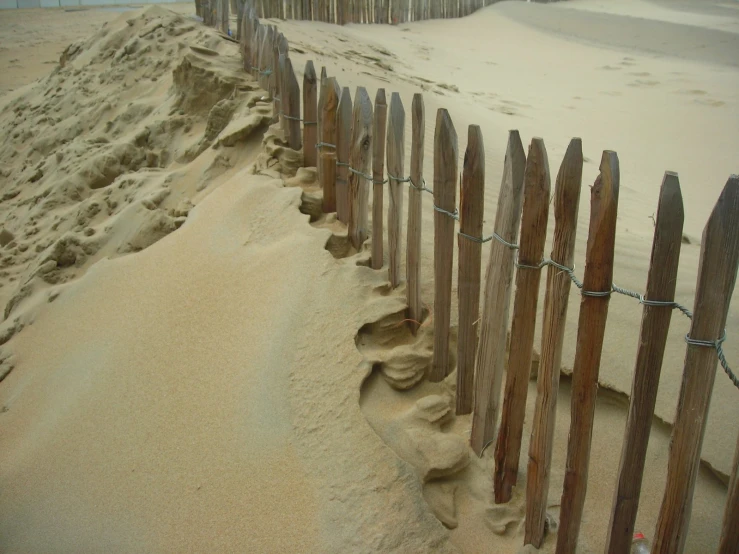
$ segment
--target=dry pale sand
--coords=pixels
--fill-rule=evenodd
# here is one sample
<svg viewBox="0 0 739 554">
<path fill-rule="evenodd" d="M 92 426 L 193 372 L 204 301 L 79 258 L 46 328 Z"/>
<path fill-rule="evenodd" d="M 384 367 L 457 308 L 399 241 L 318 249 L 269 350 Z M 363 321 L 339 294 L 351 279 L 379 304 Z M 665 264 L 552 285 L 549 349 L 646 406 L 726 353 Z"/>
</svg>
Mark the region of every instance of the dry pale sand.
<svg viewBox="0 0 739 554">
<path fill-rule="evenodd" d="M 391 376 L 414 380 L 429 361 L 431 324 L 415 339 L 403 330 L 404 293 L 388 290 L 385 273 L 366 268 L 367 253 L 350 251 L 342 225 L 314 211 L 319 196 L 314 169 L 298 169 L 300 155 L 282 146 L 258 87 L 241 70 L 236 46 L 189 18 L 190 6 L 178 5 L 175 13 L 156 6 L 140 12 L 38 10 L 3 12 L 0 27 L 2 55 L 0 110 L 0 205 L 2 257 L 0 301 L 6 308 L 0 332 L 0 549 L 4 552 L 116 551 L 381 552 L 520 552 L 523 487 L 506 507 L 491 504 L 490 456 L 477 461 L 465 447 L 470 419 L 449 414 L 453 385 L 424 383 L 404 393 L 390 387 Z M 686 206 L 686 236 L 678 285 L 679 300 L 692 304 L 702 226 L 729 173 L 737 171 L 739 72 L 736 66 L 737 11 L 730 5 L 625 3 L 616 7 L 589 0 L 564 5 L 499 4 L 463 20 L 425 22 L 393 28 L 278 22 L 289 39 L 295 67 L 310 58 L 345 85 L 400 91 L 408 108 L 412 92 L 426 91 L 426 177 L 431 178 L 433 122 L 437 107 L 449 108 L 464 150 L 467 124 L 481 124 L 487 143 L 486 230 L 492 227 L 507 128 L 545 138 L 554 174 L 570 137 L 582 136 L 587 158 L 583 182 L 593 182 L 602 148 L 619 151 L 622 177 L 615 282 L 638 291 L 644 288 L 658 186 L 665 168 L 680 172 Z M 641 310 L 630 299 L 613 299 L 601 373 L 604 386 L 597 409 L 591 472 L 580 551 L 602 552 L 625 419 L 624 394 L 629 390 Z M 715 551 L 735 441 L 738 393 L 721 373 L 716 383 L 686 551 Z M 675 316 L 658 402 L 658 418 L 652 430 L 637 528 L 651 535 L 663 492 L 670 431 L 680 379 L 687 323 Z M 560 396 L 550 497 L 550 512 L 556 522 L 569 422 L 569 383 L 564 378 Z M 424 296 L 432 302 L 432 209 L 424 204 Z M 729 314 L 727 356 L 739 361 L 736 307 Z M 589 199 L 585 188 L 580 213 L 578 265 L 582 267 Z M 564 364 L 571 364 L 576 327 L 577 297 L 573 295 Z M 48 65 L 68 41 L 88 34 L 92 21 L 97 34 L 65 50 L 63 67 Z M 42 19 L 50 31 L 32 37 Z M 536 390 L 533 381 L 529 391 L 529 415 Z M 551 534 L 542 550 L 552 551 Z"/>
</svg>

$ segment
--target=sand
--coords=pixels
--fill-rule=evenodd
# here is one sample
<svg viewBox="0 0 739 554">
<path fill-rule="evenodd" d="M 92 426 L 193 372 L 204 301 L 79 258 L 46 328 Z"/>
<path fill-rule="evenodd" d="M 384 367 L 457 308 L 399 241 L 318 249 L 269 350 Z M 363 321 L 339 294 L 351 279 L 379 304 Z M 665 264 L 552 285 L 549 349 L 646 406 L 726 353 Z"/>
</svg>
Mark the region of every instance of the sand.
<svg viewBox="0 0 739 554">
<path fill-rule="evenodd" d="M 343 226 L 315 212 L 319 194 L 313 169 L 298 169 L 300 155 L 283 146 L 262 92 L 242 70 L 235 45 L 190 19 L 191 5 L 176 5 L 176 13 L 155 6 L 140 12 L 37 10 L 4 12 L 0 25 L 2 74 L 0 104 L 0 216 L 4 230 L 0 298 L 6 314 L 0 329 L 0 549 L 6 552 L 113 551 L 484 552 L 521 551 L 522 486 L 508 506 L 491 504 L 491 453 L 478 461 L 466 447 L 469 417 L 452 417 L 453 381 L 397 391 L 389 385 L 417 381 L 430 359 L 431 324 L 415 338 L 402 329 L 404 292 L 388 290 L 385 273 L 366 268 L 368 253 L 350 250 Z M 554 174 L 571 136 L 582 136 L 585 152 L 584 184 L 594 181 L 602 148 L 618 150 L 622 174 L 615 279 L 621 287 L 644 289 L 657 191 L 664 169 L 679 171 L 686 205 L 686 238 L 678 281 L 678 300 L 692 305 L 702 226 L 736 160 L 739 76 L 735 56 L 739 13 L 732 5 L 627 3 L 611 6 L 592 0 L 558 5 L 501 3 L 460 21 L 429 21 L 392 28 L 281 22 L 297 69 L 309 58 L 347 85 L 400 91 L 408 109 L 412 92 L 425 91 L 427 123 L 425 174 L 432 177 L 432 124 L 437 107 L 449 108 L 464 149 L 467 124 L 481 124 L 487 145 L 486 227 L 491 229 L 508 127 L 545 139 Z M 639 306 L 617 297 L 611 303 L 580 551 L 603 551 L 638 334 Z M 715 551 L 736 435 L 736 389 L 719 373 L 705 438 L 687 552 Z M 637 528 L 651 536 L 663 492 L 670 431 L 679 387 L 687 322 L 674 316 L 649 450 Z M 560 393 L 549 510 L 556 526 L 569 420 L 569 381 L 565 375 Z M 423 275 L 425 303 L 432 299 L 432 205 L 424 203 Z M 572 365 L 577 297 L 573 295 L 563 361 Z M 583 193 L 576 259 L 582 267 L 589 199 Z M 729 312 L 727 356 L 739 360 L 736 334 L 738 307 Z M 535 384 L 530 383 L 528 414 L 532 414 Z M 42 20 L 49 31 L 33 36 Z M 553 551 L 551 533 L 542 551 Z M 86 39 L 92 21 L 98 30 Z"/>
</svg>

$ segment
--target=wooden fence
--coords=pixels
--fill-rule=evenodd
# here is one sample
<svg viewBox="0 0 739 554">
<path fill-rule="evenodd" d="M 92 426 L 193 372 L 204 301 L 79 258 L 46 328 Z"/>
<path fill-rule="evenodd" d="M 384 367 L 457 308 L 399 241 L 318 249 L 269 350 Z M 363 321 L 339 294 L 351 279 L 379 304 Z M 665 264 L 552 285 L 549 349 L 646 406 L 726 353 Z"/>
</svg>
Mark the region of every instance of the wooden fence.
<svg viewBox="0 0 739 554">
<path fill-rule="evenodd" d="M 493 4 L 499 0 L 255 0 L 251 5 L 255 17 L 319 21 L 337 24 L 360 23 L 396 24 L 431 19 L 456 18 L 466 16 L 483 7 Z M 196 10 L 198 15 L 205 18 L 205 14 L 223 0 L 196 0 Z M 231 9 L 235 11 L 232 1 Z"/>
<path fill-rule="evenodd" d="M 270 95 L 288 146 L 302 151 L 306 165 L 316 166 L 323 191 L 323 208 L 345 223 L 353 246 L 358 249 L 371 236 L 371 268 L 382 271 L 386 245 L 388 281 L 394 289 L 402 282 L 403 208 L 406 187 L 409 191 L 405 275 L 410 329 L 415 333 L 423 318 L 419 276 L 422 194 L 434 195 L 434 350 L 428 380 L 441 381 L 453 371 L 450 353 L 451 282 L 457 221 L 459 337 L 457 345 L 457 414 L 472 413 L 471 448 L 480 456 L 489 445 L 495 451 L 494 502 L 508 503 L 517 480 L 541 274 L 546 269 L 543 330 L 526 487 L 525 543 L 539 547 L 544 537 L 557 398 L 568 300 L 573 281 L 582 295 L 572 382 L 572 414 L 557 541 L 558 554 L 574 553 L 584 507 L 600 360 L 610 297 L 614 292 L 632 295 L 644 304 L 632 392 L 607 542 L 607 553 L 627 553 L 632 539 L 656 394 L 672 311 L 684 215 L 678 175 L 666 172 L 661 188 L 645 296 L 615 288 L 612 281 L 619 187 L 619 162 L 616 152 L 603 151 L 599 175 L 591 189 L 591 208 L 583 282 L 573 274 L 575 238 L 582 181 L 583 153 L 580 139 L 572 139 L 552 186 L 544 140 L 535 137 L 526 151 L 516 130 L 509 133 L 493 235 L 482 236 L 485 181 L 483 136 L 478 126 L 469 126 L 461 178 L 458 184 L 458 136 L 448 111 L 436 112 L 432 188 L 426 187 L 423 171 L 425 116 L 423 97 L 416 93 L 411 104 L 411 147 L 409 168 L 405 163 L 406 112 L 400 94 L 378 90 L 373 104 L 367 91 L 359 86 L 353 96 L 322 68 L 319 79 L 310 60 L 304 71 L 302 94 L 290 61 L 288 40 L 273 26 L 260 24 L 255 6 L 241 6 L 238 33 L 244 66 Z M 730 176 L 705 227 L 682 385 L 669 455 L 666 486 L 655 535 L 654 554 L 676 554 L 684 550 L 708 407 L 718 362 L 718 352 L 739 263 L 739 176 Z M 721 554 L 736 553 L 739 543 L 739 445 L 721 534 Z M 551 258 L 543 257 L 552 194 L 555 226 Z M 488 241 L 490 250 L 481 315 L 481 248 Z M 295 10 L 293 2 L 257 3 L 261 14 L 269 6 Z M 512 297 L 511 346 L 506 368 L 505 345 Z M 385 188 L 388 195 L 386 244 L 383 224 Z M 371 226 L 368 205 L 370 190 L 374 193 Z M 310 3 L 314 10 L 327 10 L 328 3 Z M 457 188 L 461 197 L 457 211 Z"/>
</svg>

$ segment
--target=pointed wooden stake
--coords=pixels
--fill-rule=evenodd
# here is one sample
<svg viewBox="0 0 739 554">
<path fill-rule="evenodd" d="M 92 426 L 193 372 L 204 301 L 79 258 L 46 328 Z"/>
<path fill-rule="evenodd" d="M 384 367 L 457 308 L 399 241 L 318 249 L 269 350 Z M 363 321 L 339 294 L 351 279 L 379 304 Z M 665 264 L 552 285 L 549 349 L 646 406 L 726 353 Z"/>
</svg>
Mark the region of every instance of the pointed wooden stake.
<svg viewBox="0 0 739 554">
<path fill-rule="evenodd" d="M 336 114 L 338 106 L 340 90 L 335 78 L 331 78 L 326 81 L 324 101 L 321 112 L 321 141 L 323 145 L 320 150 L 319 163 L 323 196 L 323 209 L 324 213 L 336 212 L 336 139 L 337 135 L 336 128 Z"/>
<path fill-rule="evenodd" d="M 449 354 L 449 341 L 455 221 L 456 217 L 456 198 L 458 167 L 458 144 L 456 131 L 447 110 L 439 109 L 437 113 L 434 146 L 434 203 L 435 207 L 434 222 L 434 344 L 432 366 L 429 375 L 429 381 L 436 382 L 443 380 L 452 370 Z"/>
<path fill-rule="evenodd" d="M 653 554 L 682 554 L 689 528 L 694 487 L 700 461 L 700 455 L 718 360 L 716 348 L 687 344 L 683 378 L 671 440 L 665 493 L 658 518 Z M 689 335 L 692 340 L 715 341 L 724 336 L 728 310 L 736 279 L 739 256 L 739 175 L 730 177 L 704 228 L 694 304 L 694 313 Z"/>
<path fill-rule="evenodd" d="M 511 499 L 513 487 L 517 479 L 533 348 L 541 270 L 539 265 L 543 258 L 548 219 L 550 190 L 550 177 L 547 153 L 542 138 L 533 138 L 529 148 L 524 179 L 524 194 L 515 299 L 511 333 L 509 358 L 500 428 L 496 443 L 494 485 L 496 503 L 506 503 Z"/>
<path fill-rule="evenodd" d="M 653 418 L 662 363 L 672 312 L 671 306 L 656 306 L 644 305 L 638 349 L 630 401 L 630 405 L 608 533 L 606 553 L 617 554 L 629 551 L 632 542 L 640 495 L 647 446 Z M 674 301 L 684 217 L 683 204 L 678 177 L 675 173 L 667 172 L 664 177 L 661 188 L 645 296 L 647 300 L 667 302 Z"/>
<path fill-rule="evenodd" d="M 458 238 L 459 256 L 458 294 L 459 317 L 456 412 L 458 415 L 471 413 L 473 400 L 474 366 L 477 347 L 477 335 L 479 311 L 482 242 L 474 241 L 460 234 Z M 485 157 L 482 133 L 478 125 L 470 125 L 468 129 L 468 141 L 464 159 L 460 198 L 460 233 L 482 239 L 484 209 Z"/>
<path fill-rule="evenodd" d="M 287 116 L 288 136 L 288 143 L 290 148 L 296 151 L 302 149 L 302 140 L 300 116 L 300 107 L 301 101 L 300 88 L 293 70 L 290 58 L 288 57 L 285 62 L 285 72 L 284 77 L 285 89 L 282 94 L 287 94 L 287 98 L 282 100 L 284 109 Z"/>
<path fill-rule="evenodd" d="M 304 72 L 303 85 L 303 104 L 304 108 L 303 135 L 304 166 L 308 167 L 317 167 L 317 153 L 316 149 L 317 137 L 317 110 L 316 106 L 317 86 L 317 82 L 315 70 L 313 63 L 310 59 L 306 64 Z"/>
<path fill-rule="evenodd" d="M 326 86 L 327 80 L 326 69 L 323 65 L 321 72 L 319 87 L 319 93 L 317 111 L 317 141 L 320 143 L 322 139 L 323 113 L 323 107 L 327 90 Z M 322 169 L 320 159 L 321 150 L 322 146 L 317 145 L 316 149 L 317 161 L 317 174 L 319 183 L 323 183 L 322 174 Z"/>
<path fill-rule="evenodd" d="M 382 269 L 384 257 L 383 246 L 384 237 L 383 230 L 383 205 L 385 149 L 386 142 L 387 108 L 385 90 L 381 88 L 377 92 L 375 100 L 373 131 L 373 204 L 372 227 L 372 251 L 371 260 L 373 269 Z"/>
<path fill-rule="evenodd" d="M 392 288 L 397 288 L 401 281 L 400 262 L 401 258 L 402 230 L 401 224 L 403 197 L 404 162 L 405 130 L 405 112 L 402 102 L 398 93 L 392 93 L 390 106 L 387 139 L 387 164 L 389 199 L 388 221 L 389 279 Z"/>
<path fill-rule="evenodd" d="M 537 382 L 537 395 L 529 453 L 526 501 L 525 534 L 524 543 L 540 547 L 544 535 L 554 432 L 562 353 L 571 281 L 568 275 L 556 267 L 549 266 L 547 273 L 547 282 L 542 333 L 542 343 Z M 558 172 L 554 196 L 555 227 L 551 260 L 565 267 L 573 268 L 580 192 L 581 188 L 583 160 L 581 139 L 575 137 L 570 143 Z"/>
<path fill-rule="evenodd" d="M 415 187 L 422 187 L 423 179 L 424 146 L 425 126 L 425 109 L 422 94 L 416 93 L 413 98 L 411 115 L 412 116 L 411 168 L 410 173 L 408 219 L 408 230 L 406 258 L 407 264 L 407 294 L 409 326 L 414 335 L 420 325 L 422 317 L 422 309 L 420 287 L 420 267 L 422 216 L 421 212 L 422 200 L 422 191 Z"/>
<path fill-rule="evenodd" d="M 568 445 L 567 459 L 560 513 L 560 524 L 557 540 L 557 554 L 574 554 L 578 537 L 587 486 L 590 451 L 601 355 L 610 296 L 593 296 L 586 293 L 611 293 L 619 184 L 619 164 L 616 152 L 604 151 L 600 166 L 600 174 L 591 190 L 591 213 L 583 285 L 583 295 L 580 307 L 576 352 L 572 379 L 571 424 Z"/>
<path fill-rule="evenodd" d="M 515 251 L 498 240 L 492 239 L 485 287 L 485 295 L 475 372 L 474 388 L 475 392 L 470 445 L 477 455 L 481 456 L 484 449 L 494 438 L 504 368 L 506 336 Z M 519 227 L 526 157 L 518 131 L 510 131 L 509 136 L 494 228 L 497 235 L 509 243 L 517 243 Z"/>
<path fill-rule="evenodd" d="M 368 205 L 370 182 L 365 175 L 369 175 L 371 157 L 373 112 L 370 98 L 364 87 L 357 87 L 352 118 L 352 123 L 349 160 L 351 170 L 349 176 L 349 237 L 353 245 L 358 251 L 368 236 Z"/>
<path fill-rule="evenodd" d="M 337 199 L 337 218 L 344 223 L 348 223 L 349 217 L 349 199 L 348 178 L 349 172 L 348 168 L 352 114 L 352 101 L 350 91 L 348 87 L 344 87 L 342 91 L 337 113 L 337 140 L 336 144 L 337 148 L 336 189 Z"/>
</svg>

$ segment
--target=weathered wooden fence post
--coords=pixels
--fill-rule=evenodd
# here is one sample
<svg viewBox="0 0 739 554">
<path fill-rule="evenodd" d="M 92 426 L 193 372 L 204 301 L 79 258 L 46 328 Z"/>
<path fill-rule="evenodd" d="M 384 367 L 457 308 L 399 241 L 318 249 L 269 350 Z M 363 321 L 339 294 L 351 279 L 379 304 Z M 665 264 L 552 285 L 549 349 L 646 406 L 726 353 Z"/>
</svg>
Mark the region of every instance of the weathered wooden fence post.
<svg viewBox="0 0 739 554">
<path fill-rule="evenodd" d="M 260 27 L 264 30 L 261 37 L 259 71 L 259 81 L 260 85 L 264 90 L 269 91 L 269 76 L 272 70 L 273 72 L 272 55 L 272 43 L 274 31 L 274 27 L 270 25 Z"/>
<path fill-rule="evenodd" d="M 323 119 L 322 114 L 327 88 L 326 89 L 327 77 L 326 69 L 324 65 L 321 70 L 320 84 L 317 111 L 317 133 L 318 141 L 321 142 Z M 322 173 L 322 166 L 320 162 L 320 153 L 321 151 L 319 146 L 317 146 L 317 173 L 319 182 L 323 184 Z"/>
<path fill-rule="evenodd" d="M 458 237 L 459 257 L 458 292 L 459 324 L 458 339 L 456 411 L 458 415 L 472 413 L 473 385 L 475 356 L 477 349 L 477 324 L 479 317 L 479 307 L 481 272 L 481 262 L 484 207 L 485 157 L 482 133 L 478 125 L 470 125 L 468 129 L 468 141 L 464 159 L 460 198 L 460 232 Z"/>
<path fill-rule="evenodd" d="M 587 486 L 589 459 L 600 363 L 612 282 L 619 184 L 619 165 L 616 153 L 604 150 L 600 166 L 600 173 L 591 190 L 591 214 L 578 327 L 576 353 L 573 367 L 571 413 L 572 413 L 560 514 L 560 525 L 557 538 L 557 554 L 574 554 L 578 537 Z"/>
<path fill-rule="evenodd" d="M 288 137 L 289 133 L 288 119 L 284 117 L 287 113 L 287 92 L 286 77 L 287 73 L 286 68 L 288 56 L 287 54 L 280 53 L 276 64 L 275 65 L 275 69 L 279 83 L 279 110 L 275 111 L 275 115 L 279 117 L 280 125 L 286 138 Z"/>
<path fill-rule="evenodd" d="M 421 241 L 422 219 L 421 215 L 422 199 L 425 123 L 425 109 L 422 94 L 416 93 L 413 98 L 411 114 L 412 122 L 411 166 L 410 172 L 406 260 L 408 315 L 410 329 L 415 335 L 422 320 L 422 313 L 420 273 Z"/>
<path fill-rule="evenodd" d="M 344 87 L 342 91 L 337 113 L 337 170 L 336 174 L 337 218 L 344 223 L 348 223 L 349 219 L 349 205 L 348 176 L 350 140 L 352 115 L 352 101 L 350 91 L 348 87 Z"/>
<path fill-rule="evenodd" d="M 323 209 L 324 213 L 336 212 L 336 114 L 339 100 L 340 90 L 335 78 L 330 78 L 326 80 L 324 100 L 321 112 L 321 144 L 319 160 L 320 176 L 323 192 Z"/>
<path fill-rule="evenodd" d="M 707 417 L 718 361 L 717 350 L 712 346 L 724 336 L 728 310 L 736 279 L 739 260 L 739 176 L 735 175 L 729 178 L 710 216 L 703 233 L 692 323 L 689 332 L 690 341 L 704 341 L 704 343 L 688 342 L 681 388 L 671 439 L 667 473 L 667 484 L 658 519 L 653 554 L 679 554 L 683 552 L 690 521 L 692 501 Z"/>
<path fill-rule="evenodd" d="M 550 175 L 547 154 L 543 140 L 539 138 L 533 138 L 529 147 L 524 178 L 524 194 L 516 278 L 516 289 L 510 339 L 510 348 L 501 421 L 495 452 L 494 494 L 496 503 L 506 503 L 511 499 L 513 487 L 517 479 L 529 381 L 531 368 L 542 262 L 546 238 L 550 192 Z"/>
<path fill-rule="evenodd" d="M 300 150 L 302 146 L 300 107 L 301 102 L 300 89 L 297 79 L 293 70 L 290 58 L 288 57 L 285 62 L 285 90 L 282 92 L 287 94 L 287 98 L 283 100 L 283 110 L 285 110 L 288 127 L 288 143 L 291 149 L 296 150 Z"/>
<path fill-rule="evenodd" d="M 273 41 L 271 45 L 271 63 L 269 79 L 269 91 L 272 97 L 273 107 L 273 114 L 278 119 L 284 108 L 281 102 L 281 97 L 283 85 L 282 80 L 282 76 L 280 70 L 280 46 L 284 36 L 280 33 L 276 33 L 273 37 Z"/>
<path fill-rule="evenodd" d="M 739 551 L 739 525 L 736 524 L 739 520 L 739 443 L 738 441 L 734 460 L 732 473 L 729 481 L 720 542 L 718 554 L 734 554 Z"/>
<path fill-rule="evenodd" d="M 434 146 L 434 239 L 434 343 L 432 365 L 429 375 L 429 381 L 436 382 L 443 380 L 452 370 L 449 353 L 449 340 L 455 221 L 458 217 L 456 206 L 456 196 L 458 169 L 458 144 L 456 132 L 447 110 L 439 109 L 437 113 Z"/>
<path fill-rule="evenodd" d="M 557 400 L 559 386 L 562 351 L 571 282 L 569 275 L 557 267 L 549 266 L 547 274 L 547 281 L 542 332 L 541 351 L 537 381 L 537 394 L 529 452 L 526 495 L 525 542 L 539 548 L 544 535 Z M 573 268 L 580 192 L 581 188 L 583 160 L 581 139 L 575 138 L 570 142 L 557 176 L 554 197 L 555 226 L 551 260 L 561 267 Z"/>
<path fill-rule="evenodd" d="M 306 64 L 304 72 L 303 85 L 303 142 L 304 164 L 307 167 L 317 167 L 317 152 L 316 148 L 317 138 L 317 82 L 315 70 L 313 62 L 309 60 Z"/>
<path fill-rule="evenodd" d="M 368 234 L 368 206 L 370 182 L 367 178 L 369 174 L 372 151 L 372 121 L 373 117 L 372 104 L 365 87 L 357 87 L 354 104 L 349 159 L 350 166 L 349 185 L 349 236 L 353 246 L 358 250 L 367 238 Z"/>
<path fill-rule="evenodd" d="M 372 246 L 371 263 L 373 269 L 381 269 L 384 261 L 383 244 L 383 207 L 385 147 L 386 142 L 387 108 L 385 89 L 379 88 L 375 100 L 373 130 L 373 185 Z"/>
<path fill-rule="evenodd" d="M 220 29 L 224 34 L 228 34 L 229 30 L 229 7 L 230 5 L 229 0 L 220 0 Z"/>
<path fill-rule="evenodd" d="M 401 224 L 403 196 L 404 168 L 405 123 L 405 113 L 399 93 L 392 93 L 389 114 L 389 120 L 387 138 L 387 164 L 389 199 L 388 221 L 389 279 L 392 288 L 397 288 L 401 280 L 400 263 L 401 257 L 402 229 Z"/>
<path fill-rule="evenodd" d="M 255 19 L 253 23 L 253 27 L 251 35 L 251 39 L 250 52 L 251 56 L 250 63 L 250 71 L 255 80 L 259 81 L 259 50 L 261 42 L 262 26 L 259 21 Z"/>
<path fill-rule="evenodd" d="M 494 436 L 504 367 L 506 335 L 516 243 L 519 229 L 526 157 L 518 131 L 510 131 L 505 159 L 502 182 L 499 195 L 494 232 L 501 240 L 494 238 L 491 242 L 490 257 L 486 275 L 485 294 L 474 380 L 474 405 L 470 443 L 477 455 L 481 456 L 485 447 L 493 440 Z"/>
<path fill-rule="evenodd" d="M 236 7 L 237 18 L 236 35 L 235 39 L 241 43 L 241 38 L 243 30 L 242 26 L 243 24 L 243 18 L 245 6 L 245 2 L 242 0 L 238 0 L 238 3 Z"/>
<path fill-rule="evenodd" d="M 613 554 L 629 551 L 632 542 L 640 495 L 645 459 L 656 399 L 661 369 L 670 323 L 675 292 L 684 218 L 683 203 L 677 174 L 667 172 L 664 177 L 661 188 L 648 276 L 639 341 L 628 416 L 608 533 L 606 553 Z M 650 305 L 649 302 L 664 302 L 666 305 Z"/>
</svg>

